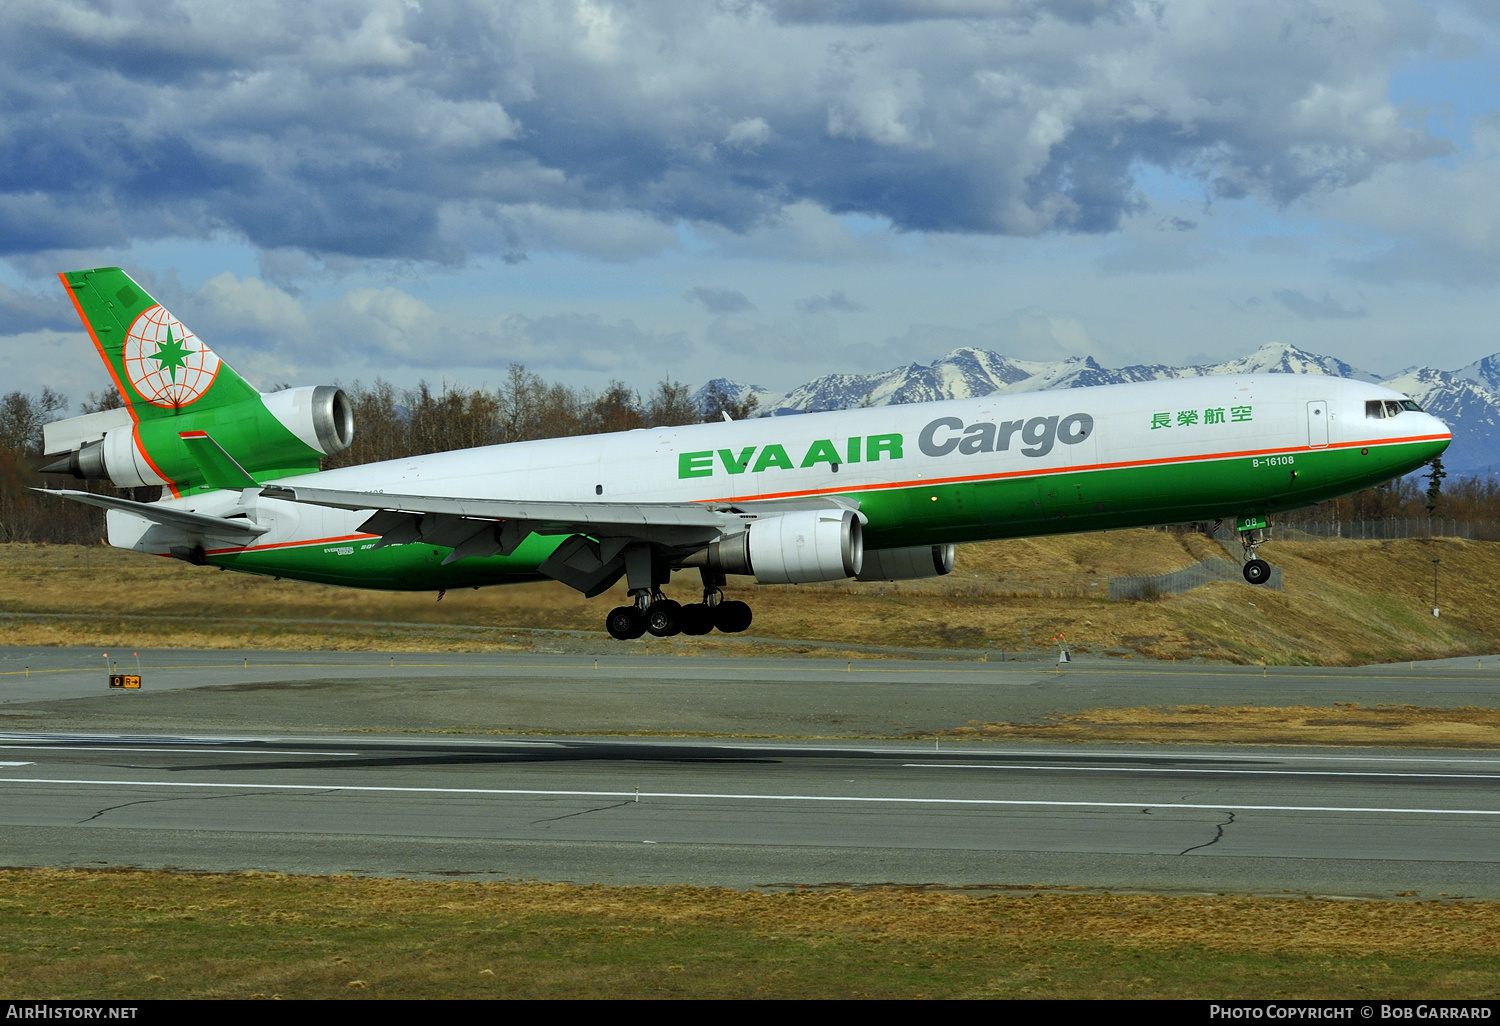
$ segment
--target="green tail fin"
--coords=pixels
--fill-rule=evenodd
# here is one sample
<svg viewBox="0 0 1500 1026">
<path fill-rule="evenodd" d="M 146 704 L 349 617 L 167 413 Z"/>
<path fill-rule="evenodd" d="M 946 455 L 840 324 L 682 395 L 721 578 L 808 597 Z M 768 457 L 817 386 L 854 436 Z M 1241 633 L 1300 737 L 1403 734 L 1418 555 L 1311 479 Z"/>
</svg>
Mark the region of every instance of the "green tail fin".
<svg viewBox="0 0 1500 1026">
<path fill-rule="evenodd" d="M 254 398 L 259 394 L 119 267 L 63 272 L 60 276 L 123 398 L 139 421 L 172 416 L 191 406 L 194 412 Z"/>
</svg>

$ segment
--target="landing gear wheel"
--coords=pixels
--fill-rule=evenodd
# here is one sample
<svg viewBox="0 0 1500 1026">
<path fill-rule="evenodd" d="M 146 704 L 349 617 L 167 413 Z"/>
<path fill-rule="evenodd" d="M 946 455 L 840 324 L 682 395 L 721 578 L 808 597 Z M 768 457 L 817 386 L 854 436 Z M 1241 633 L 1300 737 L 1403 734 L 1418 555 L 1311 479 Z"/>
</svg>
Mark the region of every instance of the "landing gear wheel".
<svg viewBox="0 0 1500 1026">
<path fill-rule="evenodd" d="M 606 629 L 611 636 L 618 640 L 628 640 L 639 638 L 646 629 L 645 617 L 633 606 L 622 606 L 612 609 L 606 618 Z"/>
<path fill-rule="evenodd" d="M 678 614 L 678 624 L 683 634 L 690 636 L 699 636 L 709 634 L 714 626 L 714 618 L 712 609 L 706 605 L 700 603 L 683 605 Z"/>
<path fill-rule="evenodd" d="M 1266 583 L 1270 578 L 1272 568 L 1267 562 L 1258 558 L 1253 558 L 1246 562 L 1242 571 L 1245 580 L 1252 585 L 1260 585 Z"/>
<path fill-rule="evenodd" d="M 680 604 L 670 599 L 656 599 L 646 610 L 644 619 L 646 631 L 657 637 L 669 637 L 680 633 L 679 619 L 682 608 Z"/>
<path fill-rule="evenodd" d="M 752 613 L 748 604 L 738 601 L 727 601 L 713 607 L 715 625 L 722 633 L 737 633 L 745 631 L 751 625 Z"/>
</svg>

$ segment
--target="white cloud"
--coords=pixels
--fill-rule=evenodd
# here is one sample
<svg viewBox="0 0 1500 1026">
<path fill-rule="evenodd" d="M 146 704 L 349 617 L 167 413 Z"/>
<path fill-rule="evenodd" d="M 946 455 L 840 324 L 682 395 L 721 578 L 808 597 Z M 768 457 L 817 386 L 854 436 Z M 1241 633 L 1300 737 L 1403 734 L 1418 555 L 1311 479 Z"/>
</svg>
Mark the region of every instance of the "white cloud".
<svg viewBox="0 0 1500 1026">
<path fill-rule="evenodd" d="M 188 316 L 204 318 L 202 330 L 249 333 L 285 337 L 304 337 L 307 329 L 307 319 L 301 304 L 289 294 L 256 278 L 240 278 L 229 272 L 224 272 L 207 281 L 193 298 L 194 310 Z"/>
<path fill-rule="evenodd" d="M 11 98 L 0 151 L 26 155 L 0 178 L 0 254 L 155 237 L 239 234 L 261 249 L 302 249 L 319 256 L 461 262 L 466 252 L 521 253 L 536 245 L 516 218 L 514 238 L 466 227 L 506 207 L 617 214 L 745 232 L 800 204 L 885 219 L 898 229 L 998 234 L 1113 231 L 1139 204 L 1134 169 L 1148 165 L 1199 177 L 1223 197 L 1250 195 L 1285 204 L 1317 190 L 1340 190 L 1438 152 L 1442 146 L 1386 98 L 1390 70 L 1437 38 L 1436 19 L 1419 0 L 1216 0 L 1148 5 L 1080 0 L 923 5 L 901 2 L 708 6 L 679 2 L 399 0 L 235 4 L 179 0 L 164 31 L 159 4 L 135 0 L 100 8 L 83 0 L 25 0 L 0 7 L 0 85 Z"/>
<path fill-rule="evenodd" d="M 744 150 L 753 150 L 766 143 L 770 138 L 771 133 L 769 125 L 763 117 L 742 118 L 731 126 L 723 141 L 727 145 Z"/>
</svg>

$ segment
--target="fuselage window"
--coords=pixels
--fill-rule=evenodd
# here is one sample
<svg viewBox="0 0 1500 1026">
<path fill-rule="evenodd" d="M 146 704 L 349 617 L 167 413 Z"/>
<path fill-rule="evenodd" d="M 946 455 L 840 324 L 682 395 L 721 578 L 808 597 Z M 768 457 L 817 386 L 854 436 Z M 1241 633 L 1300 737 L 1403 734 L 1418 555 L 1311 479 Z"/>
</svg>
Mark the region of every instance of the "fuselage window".
<svg viewBox="0 0 1500 1026">
<path fill-rule="evenodd" d="M 1383 419 L 1385 415 L 1383 402 L 1379 400 L 1371 400 L 1366 402 L 1366 413 L 1367 419 Z"/>
</svg>

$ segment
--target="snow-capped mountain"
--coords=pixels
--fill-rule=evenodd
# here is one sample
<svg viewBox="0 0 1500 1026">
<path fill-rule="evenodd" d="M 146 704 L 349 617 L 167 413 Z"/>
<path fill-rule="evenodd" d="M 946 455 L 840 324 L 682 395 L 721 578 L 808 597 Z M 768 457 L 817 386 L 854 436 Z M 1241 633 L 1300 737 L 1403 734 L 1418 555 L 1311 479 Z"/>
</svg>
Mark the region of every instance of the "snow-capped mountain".
<svg viewBox="0 0 1500 1026">
<path fill-rule="evenodd" d="M 1500 353 L 1486 357 L 1453 373 L 1455 377 L 1466 379 L 1475 383 L 1495 394 L 1500 395 Z"/>
<path fill-rule="evenodd" d="M 1500 390 L 1488 388 L 1463 375 L 1463 370 L 1453 373 L 1427 368 L 1413 368 L 1382 380 L 1381 384 L 1410 396 L 1427 410 L 1447 423 L 1453 434 L 1453 441 L 1442 461 L 1450 472 L 1491 476 L 1500 475 Z M 1498 361 L 1492 356 L 1481 362 Z"/>
<path fill-rule="evenodd" d="M 1381 383 L 1406 394 L 1448 423 L 1455 438 L 1443 461 L 1451 474 L 1500 474 L 1500 352 L 1454 372 L 1415 367 L 1385 379 L 1336 359 L 1271 342 L 1247 356 L 1215 364 L 1190 366 L 1140 365 L 1109 369 L 1087 356 L 1051 362 L 1020 361 L 992 351 L 969 347 L 956 349 L 929 365 L 912 364 L 873 374 L 828 374 L 782 394 L 718 378 L 715 383 L 738 398 L 753 392 L 762 416 L 973 397 L 998 393 L 1022 392 L 1222 374 L 1238 375 L 1273 373 L 1319 374 Z M 708 385 L 696 393 L 701 402 Z"/>
</svg>

